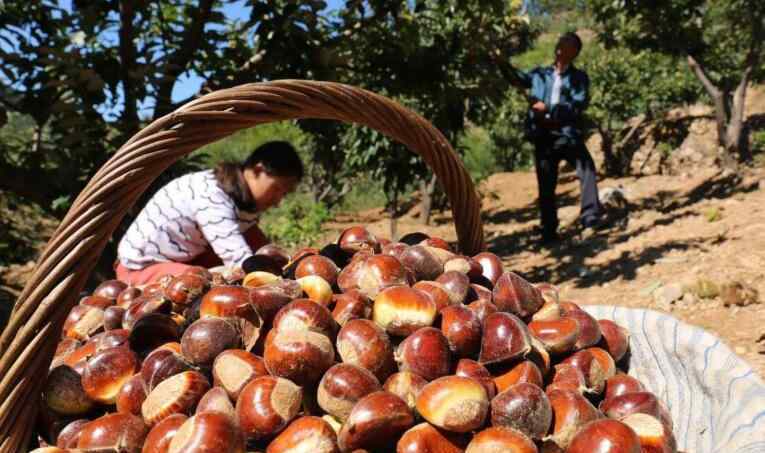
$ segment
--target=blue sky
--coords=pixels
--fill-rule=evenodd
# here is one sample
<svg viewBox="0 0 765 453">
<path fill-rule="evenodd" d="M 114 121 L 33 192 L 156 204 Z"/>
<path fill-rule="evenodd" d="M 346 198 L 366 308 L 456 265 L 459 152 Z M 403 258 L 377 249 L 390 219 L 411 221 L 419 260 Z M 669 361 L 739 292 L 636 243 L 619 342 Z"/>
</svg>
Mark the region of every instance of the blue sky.
<svg viewBox="0 0 765 453">
<path fill-rule="evenodd" d="M 196 74 L 185 73 L 179 79 L 175 86 L 172 94 L 172 98 L 174 102 L 184 99 L 198 92 L 204 80 Z M 224 8 L 224 12 L 227 17 L 233 20 L 238 19 L 243 20 L 248 19 L 251 8 L 247 7 L 245 0 L 241 0 L 232 4 L 228 5 Z M 337 10 L 344 4 L 344 0 L 325 0 L 327 4 L 326 12 Z"/>
</svg>

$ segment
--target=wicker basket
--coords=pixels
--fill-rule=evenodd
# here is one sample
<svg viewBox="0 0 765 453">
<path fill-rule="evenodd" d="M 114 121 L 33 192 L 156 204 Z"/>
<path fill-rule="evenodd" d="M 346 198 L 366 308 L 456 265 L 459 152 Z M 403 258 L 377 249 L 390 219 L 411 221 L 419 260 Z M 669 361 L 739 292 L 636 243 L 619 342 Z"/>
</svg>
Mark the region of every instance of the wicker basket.
<svg viewBox="0 0 765 453">
<path fill-rule="evenodd" d="M 0 452 L 24 451 L 33 429 L 39 395 L 66 316 L 73 306 L 107 241 L 122 219 L 126 211 L 161 173 L 173 163 L 198 148 L 242 129 L 265 123 L 302 118 L 329 119 L 362 124 L 372 128 L 402 143 L 422 157 L 440 181 L 450 200 L 461 251 L 467 254 L 477 253 L 484 247 L 479 200 L 471 179 L 457 155 L 441 133 L 420 116 L 389 99 L 355 87 L 334 83 L 290 80 L 249 84 L 208 94 L 155 121 L 133 137 L 97 172 L 77 198 L 39 258 L 33 275 L 18 300 L 8 325 L 0 338 Z"/>
</svg>

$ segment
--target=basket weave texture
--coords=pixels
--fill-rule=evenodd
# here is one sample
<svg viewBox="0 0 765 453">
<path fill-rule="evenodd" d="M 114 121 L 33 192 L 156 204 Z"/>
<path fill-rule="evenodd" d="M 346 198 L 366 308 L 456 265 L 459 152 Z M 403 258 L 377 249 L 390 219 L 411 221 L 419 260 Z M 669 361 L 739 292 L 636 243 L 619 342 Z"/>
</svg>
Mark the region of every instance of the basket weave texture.
<svg viewBox="0 0 765 453">
<path fill-rule="evenodd" d="M 32 276 L 18 300 L 8 325 L 0 338 L 0 453 L 24 451 L 33 429 L 39 395 L 66 316 L 77 302 L 77 298 L 106 244 L 127 211 L 155 179 L 173 163 L 198 148 L 242 129 L 270 122 L 304 118 L 336 120 L 368 126 L 403 144 L 421 156 L 437 177 L 450 200 L 460 248 L 463 253 L 473 255 L 484 248 L 479 199 L 471 179 L 459 158 L 442 134 L 422 117 L 387 98 L 356 87 L 336 83 L 292 80 L 249 84 L 210 93 L 157 120 L 132 137 L 93 177 L 79 195 L 42 253 Z"/>
</svg>

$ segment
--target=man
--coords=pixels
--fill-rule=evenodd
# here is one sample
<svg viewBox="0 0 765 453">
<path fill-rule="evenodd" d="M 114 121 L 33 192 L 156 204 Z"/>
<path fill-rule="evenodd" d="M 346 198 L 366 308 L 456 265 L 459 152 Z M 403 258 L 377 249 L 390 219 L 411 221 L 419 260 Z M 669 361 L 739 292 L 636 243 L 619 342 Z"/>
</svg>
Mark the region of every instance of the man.
<svg viewBox="0 0 765 453">
<path fill-rule="evenodd" d="M 581 128 L 582 115 L 588 104 L 589 80 L 587 74 L 572 64 L 582 49 L 582 42 L 576 33 L 566 33 L 560 37 L 555 50 L 555 61 L 552 66 L 538 67 L 529 72 L 521 71 L 502 61 L 498 61 L 500 67 L 512 84 L 525 92 L 529 90 L 530 107 L 526 124 L 527 135 L 535 146 L 535 163 L 539 192 L 539 206 L 541 217 L 542 245 L 559 241 L 556 196 L 559 163 L 564 159 L 576 168 L 581 190 L 581 203 L 580 222 L 583 228 L 597 228 L 600 224 L 602 212 L 598 197 L 595 165 L 584 143 Z"/>
</svg>

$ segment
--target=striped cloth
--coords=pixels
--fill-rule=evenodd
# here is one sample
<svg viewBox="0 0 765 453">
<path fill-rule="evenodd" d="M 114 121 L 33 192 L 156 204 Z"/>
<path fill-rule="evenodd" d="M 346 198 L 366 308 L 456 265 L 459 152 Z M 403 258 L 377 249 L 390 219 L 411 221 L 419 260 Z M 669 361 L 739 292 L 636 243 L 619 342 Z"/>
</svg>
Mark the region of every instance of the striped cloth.
<svg viewBox="0 0 765 453">
<path fill-rule="evenodd" d="M 203 253 L 210 247 L 225 265 L 234 266 L 239 265 L 253 253 L 242 234 L 258 221 L 258 213 L 239 210 L 230 196 L 220 188 L 212 169 L 185 175 L 171 181 L 154 194 L 124 235 L 118 246 L 118 257 L 124 267 L 134 270 L 143 269 L 151 265 L 164 262 L 188 262 Z"/>
<path fill-rule="evenodd" d="M 689 453 L 746 453 L 765 452 L 765 383 L 749 365 L 735 354 L 718 338 L 704 330 L 684 323 L 671 316 L 650 310 L 610 306 L 584 306 L 585 310 L 598 319 L 610 319 L 629 330 L 631 335 L 630 344 L 631 353 L 629 374 L 637 378 L 669 406 L 674 423 L 674 430 L 679 450 Z"/>
</svg>

